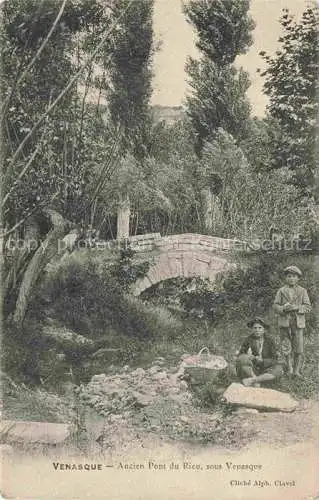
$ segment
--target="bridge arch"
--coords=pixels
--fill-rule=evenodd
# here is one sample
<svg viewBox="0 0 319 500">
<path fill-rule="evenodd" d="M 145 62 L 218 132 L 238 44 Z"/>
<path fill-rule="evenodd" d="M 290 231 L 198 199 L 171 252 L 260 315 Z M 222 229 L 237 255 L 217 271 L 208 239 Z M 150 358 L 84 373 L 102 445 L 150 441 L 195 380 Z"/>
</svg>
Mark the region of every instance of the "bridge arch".
<svg viewBox="0 0 319 500">
<path fill-rule="evenodd" d="M 233 251 L 238 250 L 242 243 L 236 240 L 232 240 L 196 234 L 185 234 L 162 237 L 158 234 L 153 234 L 130 239 L 131 246 L 135 249 L 138 260 L 148 260 L 151 265 L 149 271 L 145 277 L 137 281 L 132 289 L 132 293 L 137 297 L 146 289 L 162 281 L 174 278 L 181 277 L 189 278 L 194 277 L 206 278 L 213 282 L 216 280 L 216 275 L 236 267 L 233 261 Z"/>
</svg>

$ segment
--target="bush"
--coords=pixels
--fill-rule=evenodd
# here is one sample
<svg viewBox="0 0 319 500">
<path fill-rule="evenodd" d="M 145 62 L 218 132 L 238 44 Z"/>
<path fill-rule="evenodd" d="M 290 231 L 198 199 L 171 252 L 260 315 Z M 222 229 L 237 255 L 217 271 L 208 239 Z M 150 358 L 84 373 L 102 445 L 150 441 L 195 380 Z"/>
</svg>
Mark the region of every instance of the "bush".
<svg viewBox="0 0 319 500">
<path fill-rule="evenodd" d="M 156 303 L 171 307 L 186 313 L 187 317 L 202 318 L 216 326 L 226 321 L 232 322 L 241 321 L 246 322 L 249 317 L 255 315 L 272 315 L 272 306 L 276 292 L 283 284 L 282 270 L 289 265 L 296 264 L 303 272 L 303 278 L 299 283 L 308 290 L 313 309 L 308 318 L 308 331 L 313 332 L 316 327 L 316 311 L 318 299 L 315 292 L 319 287 L 319 276 L 316 272 L 315 255 L 310 252 L 301 254 L 278 252 L 260 252 L 242 257 L 237 267 L 225 274 L 220 275 L 215 284 L 199 278 L 186 279 L 178 278 L 170 280 L 162 286 L 157 286 L 145 292 L 142 297 Z"/>
<path fill-rule="evenodd" d="M 40 383 L 40 374 L 38 369 L 41 352 L 46 352 L 49 346 L 47 342 L 40 334 L 40 328 L 36 321 L 30 319 L 25 321 L 23 331 L 16 329 L 7 322 L 3 324 L 3 341 L 1 353 L 1 363 L 3 371 L 14 378 L 16 380 L 25 382 L 32 385 Z"/>
<path fill-rule="evenodd" d="M 131 284 L 148 271 L 148 264 L 134 264 L 132 260 L 133 254 L 130 250 L 123 250 L 118 254 L 109 254 L 91 251 L 80 251 L 76 252 L 54 266 L 49 270 L 36 298 L 35 304 L 45 301 L 47 314 L 79 333 L 92 337 L 98 336 L 102 333 L 114 330 L 127 329 L 127 301 L 126 294 Z"/>
<path fill-rule="evenodd" d="M 223 294 L 224 300 L 220 307 L 216 308 L 216 319 L 217 321 L 223 318 L 233 319 L 235 318 L 244 319 L 254 315 L 268 315 L 272 316 L 272 307 L 276 291 L 283 285 L 283 269 L 289 265 L 296 264 L 303 272 L 303 277 L 299 284 L 307 289 L 313 308 L 311 313 L 308 318 L 308 331 L 312 332 L 316 327 L 316 318 L 317 296 L 316 291 L 319 287 L 319 277 L 315 272 L 315 256 L 311 255 L 293 254 L 289 255 L 282 252 L 275 253 L 264 253 L 259 255 L 252 264 L 246 265 L 233 270 L 224 277 L 221 277 L 216 286 L 217 291 Z"/>
<path fill-rule="evenodd" d="M 71 366 L 80 366 L 88 355 L 85 349 L 67 348 L 45 338 L 42 334 L 42 326 L 49 321 L 58 327 L 64 326 L 93 340 L 94 345 L 98 342 L 106 342 L 117 334 L 141 337 L 152 334 L 152 329 L 147 326 L 147 322 L 136 306 L 130 304 L 127 294 L 130 285 L 140 277 L 144 276 L 148 269 L 148 263 L 137 264 L 133 262 L 133 251 L 123 248 L 118 252 L 84 251 L 80 250 L 49 266 L 33 297 L 21 331 L 16 331 L 11 324 L 5 325 L 2 359 L 4 370 L 13 377 L 28 383 L 35 384 L 47 379 L 59 381 Z M 67 357 L 63 367 L 56 361 L 63 352 Z"/>
</svg>

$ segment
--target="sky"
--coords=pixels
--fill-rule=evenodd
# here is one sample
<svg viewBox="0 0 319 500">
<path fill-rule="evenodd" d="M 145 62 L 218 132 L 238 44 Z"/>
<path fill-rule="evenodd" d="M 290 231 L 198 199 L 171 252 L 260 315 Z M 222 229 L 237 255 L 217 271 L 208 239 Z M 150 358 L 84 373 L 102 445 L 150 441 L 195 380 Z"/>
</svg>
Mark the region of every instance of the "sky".
<svg viewBox="0 0 319 500">
<path fill-rule="evenodd" d="M 195 45 L 195 36 L 191 27 L 187 24 L 183 14 L 181 0 L 155 0 L 154 26 L 156 38 L 161 44 L 161 48 L 154 58 L 154 72 L 155 76 L 153 84 L 154 91 L 151 103 L 166 106 L 181 106 L 188 90 L 184 68 L 187 56 L 198 57 Z M 254 43 L 246 54 L 237 59 L 236 64 L 244 67 L 250 74 L 251 86 L 248 92 L 248 96 L 252 104 L 253 114 L 263 116 L 267 102 L 267 97 L 262 94 L 262 87 L 264 79 L 256 72 L 257 68 L 264 68 L 264 63 L 258 53 L 263 50 L 272 55 L 278 47 L 277 41 L 280 34 L 280 25 L 278 21 L 283 8 L 289 8 L 290 12 L 298 19 L 306 8 L 308 4 L 307 0 L 251 0 L 251 13 L 256 25 L 253 35 Z"/>
</svg>

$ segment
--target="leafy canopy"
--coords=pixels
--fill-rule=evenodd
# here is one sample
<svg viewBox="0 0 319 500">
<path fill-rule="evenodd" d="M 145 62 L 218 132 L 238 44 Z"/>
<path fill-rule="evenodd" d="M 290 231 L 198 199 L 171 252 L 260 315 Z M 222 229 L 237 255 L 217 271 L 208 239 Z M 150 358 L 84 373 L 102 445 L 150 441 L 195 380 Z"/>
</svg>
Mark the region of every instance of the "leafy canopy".
<svg viewBox="0 0 319 500">
<path fill-rule="evenodd" d="M 191 95 L 187 97 L 187 112 L 195 133 L 195 151 L 200 156 L 205 140 L 212 140 L 218 128 L 222 127 L 228 132 L 241 139 L 245 132 L 245 125 L 250 115 L 250 107 L 245 95 L 249 85 L 248 74 L 241 69 L 237 70 L 233 64 L 238 55 L 247 51 L 252 42 L 252 31 L 254 27 L 254 23 L 249 13 L 250 0 L 190 0 L 184 7 L 184 11 L 187 21 L 194 27 L 197 37 L 197 46 L 201 53 L 200 61 L 189 58 L 186 69 L 189 77 L 189 83 L 192 90 Z"/>
<path fill-rule="evenodd" d="M 315 154 L 317 143 L 316 133 L 318 110 L 318 29 L 319 11 L 317 5 L 309 8 L 303 13 L 300 22 L 296 22 L 288 9 L 283 9 L 283 14 L 280 20 L 283 33 L 279 39 L 280 48 L 273 57 L 261 51 L 261 55 L 267 63 L 267 68 L 262 74 L 265 78 L 264 91 L 269 97 L 268 114 L 279 124 L 280 132 L 273 146 L 273 162 L 275 167 L 286 166 L 294 172 L 293 180 L 302 190 L 309 191 L 313 185 L 315 172 Z"/>
</svg>

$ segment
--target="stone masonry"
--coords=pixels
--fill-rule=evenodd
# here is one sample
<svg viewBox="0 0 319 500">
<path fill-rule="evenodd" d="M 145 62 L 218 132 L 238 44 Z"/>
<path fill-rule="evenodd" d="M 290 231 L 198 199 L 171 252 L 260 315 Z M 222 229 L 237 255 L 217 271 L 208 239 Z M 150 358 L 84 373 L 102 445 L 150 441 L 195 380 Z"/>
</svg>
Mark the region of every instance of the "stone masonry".
<svg viewBox="0 0 319 500">
<path fill-rule="evenodd" d="M 132 291 L 135 296 L 139 295 L 145 290 L 158 282 L 177 277 L 200 277 L 215 281 L 217 274 L 233 267 L 232 258 L 233 252 L 246 250 L 245 243 L 237 240 L 219 238 L 211 236 L 196 234 L 181 234 L 162 237 L 159 233 L 150 234 L 133 237 L 129 239 L 130 244 L 135 251 L 138 260 L 147 260 L 152 264 L 146 277 L 138 281 L 135 285 Z"/>
</svg>

